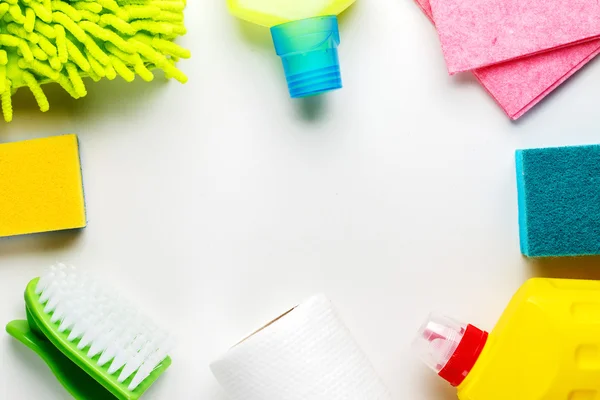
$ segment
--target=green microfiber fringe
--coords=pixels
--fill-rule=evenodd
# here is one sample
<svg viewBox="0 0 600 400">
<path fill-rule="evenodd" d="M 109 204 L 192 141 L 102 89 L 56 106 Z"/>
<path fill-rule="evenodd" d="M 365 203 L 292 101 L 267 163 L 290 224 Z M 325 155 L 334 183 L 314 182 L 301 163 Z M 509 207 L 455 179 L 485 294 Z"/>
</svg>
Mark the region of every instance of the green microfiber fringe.
<svg viewBox="0 0 600 400">
<path fill-rule="evenodd" d="M 190 52 L 173 42 L 176 38 L 185 34 L 183 11 L 186 5 L 186 0 L 0 0 L 0 101 L 4 118 L 8 123 L 13 119 L 12 96 L 19 88 L 26 86 L 30 88 L 42 112 L 49 110 L 49 102 L 40 85 L 51 82 L 58 82 L 73 98 L 80 98 L 88 94 L 82 78 L 89 77 L 95 81 L 105 78 L 113 80 L 118 76 L 131 83 L 138 74 L 144 81 L 151 81 L 154 77 L 152 69 L 162 69 L 167 77 L 185 83 L 188 77 L 175 67 L 178 59 L 190 57 Z"/>
</svg>

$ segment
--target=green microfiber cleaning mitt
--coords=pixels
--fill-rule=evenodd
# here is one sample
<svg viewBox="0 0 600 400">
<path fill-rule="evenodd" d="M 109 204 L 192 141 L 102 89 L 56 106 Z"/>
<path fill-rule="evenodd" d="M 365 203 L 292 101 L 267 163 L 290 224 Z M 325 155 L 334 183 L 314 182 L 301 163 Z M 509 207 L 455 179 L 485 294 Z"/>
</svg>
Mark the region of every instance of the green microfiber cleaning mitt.
<svg viewBox="0 0 600 400">
<path fill-rule="evenodd" d="M 0 98 L 4 117 L 7 122 L 12 120 L 12 104 L 11 97 L 20 87 L 29 86 L 42 112 L 49 110 L 49 103 L 41 87 L 44 83 L 57 82 L 74 98 L 80 98 L 87 94 L 82 78 L 89 77 L 96 81 L 102 78 L 115 79 L 117 75 L 129 82 L 133 81 L 136 74 L 146 81 L 154 79 L 151 69 L 162 69 L 166 76 L 185 83 L 188 79 L 175 65 L 180 58 L 190 58 L 190 52 L 174 43 L 174 39 L 185 34 L 183 11 L 187 0 L 0 0 Z"/>
</svg>

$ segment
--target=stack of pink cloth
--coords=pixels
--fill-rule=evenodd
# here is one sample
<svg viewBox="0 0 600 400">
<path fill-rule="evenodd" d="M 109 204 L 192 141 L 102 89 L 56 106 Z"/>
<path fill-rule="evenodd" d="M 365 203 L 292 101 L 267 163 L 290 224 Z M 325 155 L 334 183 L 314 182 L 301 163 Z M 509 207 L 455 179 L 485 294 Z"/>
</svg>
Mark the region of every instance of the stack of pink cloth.
<svg viewBox="0 0 600 400">
<path fill-rule="evenodd" d="M 600 0 L 415 0 L 437 28 L 449 74 L 471 71 L 504 110 L 509 117 L 516 120 L 528 111 L 552 91 L 600 53 Z"/>
</svg>

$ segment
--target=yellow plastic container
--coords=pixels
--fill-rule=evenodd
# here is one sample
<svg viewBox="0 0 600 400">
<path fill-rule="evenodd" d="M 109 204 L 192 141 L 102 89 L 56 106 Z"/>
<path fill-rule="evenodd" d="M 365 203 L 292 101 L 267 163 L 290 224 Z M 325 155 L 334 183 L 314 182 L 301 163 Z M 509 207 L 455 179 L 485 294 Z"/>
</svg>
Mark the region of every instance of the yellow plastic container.
<svg viewBox="0 0 600 400">
<path fill-rule="evenodd" d="M 471 325 L 465 325 L 448 318 L 433 315 L 422 328 L 415 344 L 424 362 L 457 388 L 459 400 L 600 400 L 600 282 L 595 281 L 534 278 L 526 282 L 513 298 L 495 328 L 489 335 Z"/>
<path fill-rule="evenodd" d="M 282 24 L 309 18 L 323 16 L 338 15 L 352 5 L 357 0 L 228 0 L 228 6 L 232 15 L 249 22 L 270 28 Z"/>
<path fill-rule="evenodd" d="M 357 0 L 228 0 L 228 6 L 232 14 L 243 20 L 270 28 L 276 52 L 281 57 L 291 97 L 296 98 L 311 96 L 342 88 L 341 75 L 337 48 L 340 42 L 339 28 L 337 16 Z"/>
</svg>

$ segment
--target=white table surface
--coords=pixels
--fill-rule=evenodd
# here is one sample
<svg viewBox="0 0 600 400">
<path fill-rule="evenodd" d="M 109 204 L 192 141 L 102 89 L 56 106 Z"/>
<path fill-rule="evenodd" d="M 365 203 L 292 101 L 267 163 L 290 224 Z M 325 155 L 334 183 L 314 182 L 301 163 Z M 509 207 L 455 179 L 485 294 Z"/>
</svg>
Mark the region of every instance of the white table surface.
<svg viewBox="0 0 600 400">
<path fill-rule="evenodd" d="M 89 82 L 87 98 L 76 101 L 55 89 L 50 90 L 52 112 L 40 114 L 27 91 L 17 96 L 15 122 L 0 125 L 0 143 L 73 132 L 80 136 L 89 225 L 80 233 L 46 234 L 0 240 L 0 323 L 24 317 L 23 291 L 28 281 L 56 260 L 72 263 L 114 284 L 180 339 L 173 365 L 148 393 L 146 399 L 225 399 L 206 365 L 247 333 L 313 293 L 327 293 L 397 400 L 456 399 L 453 391 L 417 362 L 408 348 L 417 328 L 430 311 L 437 310 L 490 330 L 515 290 L 531 275 L 599 278 L 598 258 L 534 263 L 524 260 L 519 253 L 514 158 L 516 148 L 595 143 L 599 140 L 600 65 L 595 61 L 518 122 L 511 122 L 471 76 L 448 77 L 435 31 L 412 0 L 362 0 L 342 20 L 342 44 L 340 48 L 345 89 L 303 102 L 289 100 L 279 59 L 274 55 L 268 32 L 236 21 L 228 15 L 224 1 L 192 0 L 185 13 L 190 33 L 179 42 L 193 51 L 193 59 L 179 63 L 191 80 L 185 87 L 176 82 Z M 0 340 L 0 399 L 68 399 L 66 393 L 35 354 L 4 334 Z"/>
</svg>

